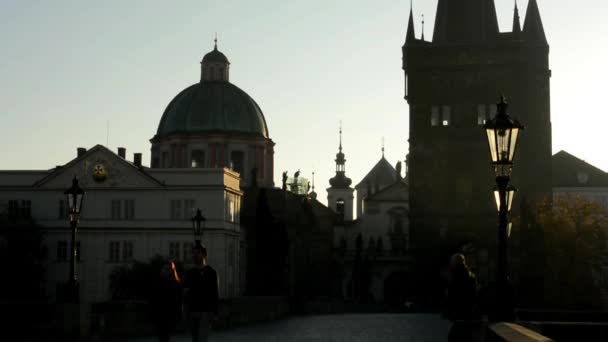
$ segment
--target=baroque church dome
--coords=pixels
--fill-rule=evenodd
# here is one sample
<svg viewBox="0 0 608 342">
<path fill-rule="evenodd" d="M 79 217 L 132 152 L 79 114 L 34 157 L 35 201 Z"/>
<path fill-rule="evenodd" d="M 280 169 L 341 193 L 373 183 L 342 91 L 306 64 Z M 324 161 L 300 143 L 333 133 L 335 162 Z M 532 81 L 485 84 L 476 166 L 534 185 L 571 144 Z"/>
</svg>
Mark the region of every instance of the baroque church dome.
<svg viewBox="0 0 608 342">
<path fill-rule="evenodd" d="M 192 85 L 180 92 L 168 105 L 160 121 L 157 132 L 158 137 L 176 133 L 186 134 L 211 132 L 226 132 L 243 133 L 262 136 L 268 139 L 268 131 L 264 116 L 258 104 L 246 93 L 236 86 L 228 82 L 218 81 L 203 81 L 203 82 Z"/>
<path fill-rule="evenodd" d="M 269 137 L 267 125 L 262 111 L 259 106 L 246 92 L 229 82 L 229 62 L 225 55 L 217 49 L 217 41 L 214 50 L 206 54 L 201 62 L 201 81 L 184 89 L 172 99 L 162 115 L 157 131 L 157 138 L 174 134 L 233 133 L 265 137 Z"/>
</svg>

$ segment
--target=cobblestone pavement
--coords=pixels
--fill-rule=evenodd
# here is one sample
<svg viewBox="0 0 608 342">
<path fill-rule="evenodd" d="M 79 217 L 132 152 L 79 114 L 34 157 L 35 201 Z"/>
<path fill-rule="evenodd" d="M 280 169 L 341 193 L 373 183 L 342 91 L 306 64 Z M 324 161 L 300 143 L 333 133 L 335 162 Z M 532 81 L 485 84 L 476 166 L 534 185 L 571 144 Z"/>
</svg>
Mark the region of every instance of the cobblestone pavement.
<svg viewBox="0 0 608 342">
<path fill-rule="evenodd" d="M 345 314 L 341 315 L 306 316 L 294 317 L 272 322 L 247 326 L 223 331 L 213 332 L 209 340 L 211 342 L 256 342 L 260 341 L 279 342 L 311 342 L 315 341 L 326 342 L 342 341 L 347 342 L 385 342 L 402 341 L 423 342 L 446 341 L 450 323 L 438 315 L 424 314 Z M 171 342 L 189 342 L 191 338 L 187 335 L 172 336 Z M 127 341 L 140 342 L 152 342 L 157 340 L 152 337 L 145 338 L 131 338 Z M 127 340 L 103 340 L 103 342 L 122 342 Z"/>
</svg>

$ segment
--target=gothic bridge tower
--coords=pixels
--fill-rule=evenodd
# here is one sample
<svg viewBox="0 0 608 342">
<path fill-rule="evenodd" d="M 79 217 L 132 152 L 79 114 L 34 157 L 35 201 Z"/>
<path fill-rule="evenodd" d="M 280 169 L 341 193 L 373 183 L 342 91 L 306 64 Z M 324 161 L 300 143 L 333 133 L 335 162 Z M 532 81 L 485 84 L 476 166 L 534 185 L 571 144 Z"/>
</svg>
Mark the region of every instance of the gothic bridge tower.
<svg viewBox="0 0 608 342">
<path fill-rule="evenodd" d="M 459 1 L 439 0 L 432 41 L 416 38 L 411 10 L 405 42 L 402 48 L 405 79 L 405 98 L 409 105 L 409 142 L 410 156 L 409 173 L 412 244 L 417 246 L 418 254 L 441 260 L 460 243 L 467 241 L 479 241 L 491 248 L 496 239 L 497 216 L 492 191 L 495 183 L 485 133 L 482 127 L 485 121 L 496 114 L 496 103 L 501 92 L 508 98 L 510 115 L 515 117 L 526 126 L 520 140 L 511 183 L 518 188 L 513 212 L 551 194 L 551 145 L 549 48 L 536 0 L 529 0 L 522 30 L 516 4 L 512 32 L 499 32 L 494 0 L 467 0 Z M 493 273 L 491 264 L 487 273 Z"/>
</svg>

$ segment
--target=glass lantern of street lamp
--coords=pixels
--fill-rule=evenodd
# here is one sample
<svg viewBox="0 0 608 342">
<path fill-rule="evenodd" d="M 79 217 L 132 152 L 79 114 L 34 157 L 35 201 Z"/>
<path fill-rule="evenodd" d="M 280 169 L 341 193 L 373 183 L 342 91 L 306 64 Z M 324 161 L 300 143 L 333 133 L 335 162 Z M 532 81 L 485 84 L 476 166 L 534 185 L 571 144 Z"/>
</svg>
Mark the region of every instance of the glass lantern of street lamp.
<svg viewBox="0 0 608 342">
<path fill-rule="evenodd" d="M 67 197 L 68 206 L 69 210 L 69 219 L 71 223 L 78 223 L 79 217 L 82 207 L 85 191 L 78 186 L 78 180 L 75 176 L 72 181 L 72 186 L 67 190 L 64 193 Z"/>
<path fill-rule="evenodd" d="M 513 201 L 515 193 L 518 190 L 513 186 L 509 184 L 508 184 L 505 192 L 506 196 L 505 202 L 507 206 L 507 212 L 511 211 Z M 494 194 L 496 206 L 498 211 L 500 212 L 500 192 L 497 186 L 495 186 L 494 189 Z"/>
<path fill-rule="evenodd" d="M 202 233 L 205 227 L 206 218 L 203 216 L 200 209 L 197 209 L 196 214 L 196 215 L 192 217 L 192 221 L 193 229 L 195 240 L 200 245 Z"/>
<path fill-rule="evenodd" d="M 497 105 L 497 112 L 495 117 L 484 124 L 488 139 L 491 154 L 492 162 L 495 168 L 496 177 L 510 177 L 514 157 L 520 132 L 524 129 L 523 125 L 508 115 L 507 110 L 508 105 L 503 95 Z"/>
</svg>

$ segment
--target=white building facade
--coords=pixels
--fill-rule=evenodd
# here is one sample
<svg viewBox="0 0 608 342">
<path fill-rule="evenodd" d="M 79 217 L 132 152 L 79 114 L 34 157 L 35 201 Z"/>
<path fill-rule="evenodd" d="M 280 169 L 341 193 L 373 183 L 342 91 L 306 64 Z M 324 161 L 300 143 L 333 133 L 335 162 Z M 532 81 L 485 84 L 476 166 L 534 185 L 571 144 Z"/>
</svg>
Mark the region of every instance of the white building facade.
<svg viewBox="0 0 608 342">
<path fill-rule="evenodd" d="M 194 239 L 191 219 L 195 209 L 200 208 L 207 220 L 202 239 L 208 250 L 209 262 L 218 272 L 221 297 L 237 297 L 242 293 L 240 260 L 243 242 L 239 221 L 241 197 L 239 173 L 223 168 L 208 169 L 194 168 L 151 169 L 142 166 L 136 156 L 136 164 L 98 144 L 88 151 L 80 149 L 77 157 L 63 166 L 46 171 L 0 171 L 0 213 L 9 217 L 17 213 L 30 219 L 42 229 L 44 243 L 48 250 L 46 265 L 46 289 L 48 295 L 55 298 L 58 286 L 68 280 L 71 232 L 67 217 L 67 207 L 64 192 L 71 184 L 73 177 L 77 177 L 79 184 L 86 192 L 77 235 L 77 273 L 80 284 L 80 299 L 86 301 L 103 301 L 111 298 L 109 276 L 115 267 L 129 264 L 136 260 L 144 262 L 157 255 L 190 263 L 190 249 Z"/>
</svg>

